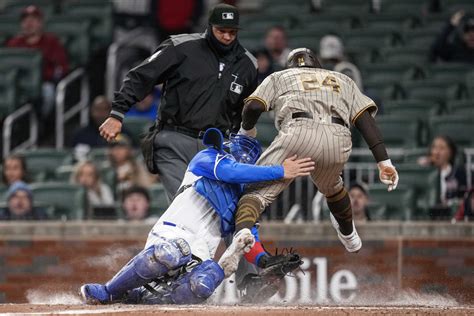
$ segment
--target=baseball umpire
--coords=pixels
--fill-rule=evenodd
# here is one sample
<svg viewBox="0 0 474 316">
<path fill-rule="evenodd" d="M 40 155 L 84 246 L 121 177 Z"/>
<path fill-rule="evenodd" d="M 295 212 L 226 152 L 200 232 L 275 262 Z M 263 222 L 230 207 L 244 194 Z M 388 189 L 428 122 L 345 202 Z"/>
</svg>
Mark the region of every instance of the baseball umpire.
<svg viewBox="0 0 474 316">
<path fill-rule="evenodd" d="M 395 189 L 398 183 L 398 175 L 388 156 L 381 134 L 373 117 L 377 111 L 377 107 L 371 99 L 361 93 L 354 82 L 343 74 L 322 69 L 318 60 L 311 50 L 304 48 L 297 48 L 288 55 L 287 69 L 273 74 L 266 78 L 256 90 L 246 101 L 243 112 L 242 128 L 249 133 L 256 134 L 255 125 L 262 112 L 275 110 L 275 125 L 280 132 L 268 148 L 262 155 L 257 164 L 264 165 L 281 163 L 285 157 L 292 155 L 313 158 L 316 168 L 311 174 L 311 178 L 321 193 L 326 196 L 331 215 L 331 222 L 336 229 L 339 238 L 348 252 L 356 252 L 361 248 L 362 244 L 354 225 L 349 197 L 340 175 L 344 165 L 348 159 L 352 148 L 350 127 L 351 123 L 360 131 L 377 161 L 381 183 L 388 185 L 388 191 Z M 249 185 L 244 196 L 240 199 L 236 216 L 236 232 L 253 226 L 266 206 L 270 204 L 292 181 L 280 180 L 267 183 Z"/>
<path fill-rule="evenodd" d="M 138 66 L 129 71 L 120 90 L 115 95 L 110 116 L 100 128 L 101 135 L 109 141 L 116 137 L 120 131 L 125 115 L 132 105 L 140 101 L 151 92 L 155 85 L 163 83 L 164 89 L 160 107 L 159 119 L 142 145 L 146 164 L 152 173 L 158 173 L 170 200 L 175 194 L 183 178 L 187 166 L 196 153 L 204 148 L 198 138 L 208 127 L 217 127 L 224 135 L 238 130 L 241 120 L 243 100 L 253 92 L 257 85 L 257 68 L 256 59 L 240 45 L 237 36 L 239 25 L 239 13 L 236 7 L 220 3 L 211 11 L 208 28 L 204 34 L 184 34 L 173 36 L 162 43 L 152 55 Z"/>
</svg>

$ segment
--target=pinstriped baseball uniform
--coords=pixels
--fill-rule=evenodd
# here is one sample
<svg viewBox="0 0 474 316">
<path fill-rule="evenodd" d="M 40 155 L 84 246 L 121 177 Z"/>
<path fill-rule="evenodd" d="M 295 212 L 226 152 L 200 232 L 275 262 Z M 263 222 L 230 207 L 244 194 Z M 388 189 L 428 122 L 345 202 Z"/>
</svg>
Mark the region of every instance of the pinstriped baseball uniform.
<svg viewBox="0 0 474 316">
<path fill-rule="evenodd" d="M 354 82 L 348 77 L 340 73 L 317 68 L 291 68 L 273 74 L 266 78 L 247 100 L 256 99 L 264 103 L 267 111 L 273 110 L 275 114 L 275 125 L 279 133 L 268 148 L 262 155 L 257 164 L 266 165 L 281 164 L 287 157 L 297 154 L 299 158 L 310 157 L 315 161 L 315 169 L 311 174 L 311 178 L 320 191 L 327 196 L 337 193 L 342 189 L 343 183 L 340 175 L 344 165 L 348 160 L 352 146 L 350 128 L 332 122 L 334 116 L 349 126 L 366 109 L 374 116 L 378 110 L 375 104 L 370 98 L 362 94 Z M 256 197 L 267 207 L 290 182 L 286 180 L 248 185 L 246 193 Z M 313 118 L 292 118 L 292 113 L 303 112 L 311 113 Z"/>
</svg>

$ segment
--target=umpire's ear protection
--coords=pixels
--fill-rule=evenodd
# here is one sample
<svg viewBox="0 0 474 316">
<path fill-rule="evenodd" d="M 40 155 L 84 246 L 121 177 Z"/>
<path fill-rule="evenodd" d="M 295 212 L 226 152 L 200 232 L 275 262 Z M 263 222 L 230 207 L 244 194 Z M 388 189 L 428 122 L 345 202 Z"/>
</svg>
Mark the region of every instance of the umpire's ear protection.
<svg viewBox="0 0 474 316">
<path fill-rule="evenodd" d="M 205 132 L 203 136 L 203 143 L 204 145 L 209 147 L 213 147 L 219 150 L 223 150 L 223 146 L 224 138 L 221 132 L 221 131 L 216 128 L 210 128 L 205 131 Z"/>
</svg>

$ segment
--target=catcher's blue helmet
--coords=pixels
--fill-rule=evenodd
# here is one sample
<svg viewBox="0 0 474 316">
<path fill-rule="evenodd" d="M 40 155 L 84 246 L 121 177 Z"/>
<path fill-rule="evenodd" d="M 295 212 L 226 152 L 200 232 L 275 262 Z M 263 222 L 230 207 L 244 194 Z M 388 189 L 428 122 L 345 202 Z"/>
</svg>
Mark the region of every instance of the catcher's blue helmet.
<svg viewBox="0 0 474 316">
<path fill-rule="evenodd" d="M 255 164 L 261 154 L 262 150 L 258 140 L 244 135 L 236 134 L 231 134 L 228 141 L 224 142 L 224 138 L 220 130 L 213 128 L 208 128 L 204 134 L 203 139 L 203 144 L 209 147 L 213 147 L 219 150 L 227 150 L 239 163 Z"/>
<path fill-rule="evenodd" d="M 231 134 L 228 141 L 224 145 L 228 147 L 230 152 L 235 159 L 240 163 L 255 164 L 262 152 L 261 146 L 258 141 L 254 138 L 239 134 Z"/>
</svg>

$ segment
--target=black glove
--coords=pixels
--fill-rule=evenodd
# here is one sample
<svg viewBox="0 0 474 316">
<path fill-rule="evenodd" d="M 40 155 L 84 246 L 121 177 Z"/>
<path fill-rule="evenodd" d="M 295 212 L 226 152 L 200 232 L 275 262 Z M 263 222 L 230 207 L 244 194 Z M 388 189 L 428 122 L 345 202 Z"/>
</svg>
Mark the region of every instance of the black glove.
<svg viewBox="0 0 474 316">
<path fill-rule="evenodd" d="M 274 255 L 274 256 L 267 254 L 260 258 L 258 266 L 263 269 L 260 274 L 249 274 L 245 276 L 243 281 L 237 286 L 241 293 L 241 301 L 245 303 L 252 303 L 265 302 L 277 292 L 279 288 L 281 280 L 288 274 L 300 267 L 303 262 L 300 255 L 291 250 L 284 254 L 282 253 Z"/>
</svg>

